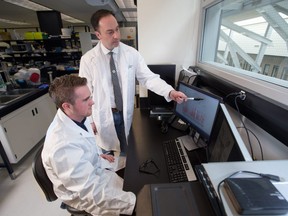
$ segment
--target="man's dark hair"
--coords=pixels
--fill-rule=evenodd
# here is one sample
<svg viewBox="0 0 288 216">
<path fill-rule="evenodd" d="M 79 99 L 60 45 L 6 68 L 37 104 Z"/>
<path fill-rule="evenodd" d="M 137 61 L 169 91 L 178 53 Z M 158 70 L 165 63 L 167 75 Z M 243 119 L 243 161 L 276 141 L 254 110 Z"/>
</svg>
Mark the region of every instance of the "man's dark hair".
<svg viewBox="0 0 288 216">
<path fill-rule="evenodd" d="M 69 104 L 74 104 L 76 98 L 75 97 L 75 88 L 87 85 L 87 79 L 83 77 L 81 77 L 74 75 L 63 75 L 63 76 L 55 78 L 51 84 L 49 88 L 49 94 L 52 99 L 58 108 L 62 109 L 62 104 L 66 102 L 71 103 Z"/>
<path fill-rule="evenodd" d="M 97 11 L 92 15 L 90 20 L 91 24 L 95 31 L 97 31 L 99 27 L 99 22 L 101 18 L 111 15 L 115 17 L 115 14 L 111 11 L 105 9 L 101 9 Z"/>
</svg>

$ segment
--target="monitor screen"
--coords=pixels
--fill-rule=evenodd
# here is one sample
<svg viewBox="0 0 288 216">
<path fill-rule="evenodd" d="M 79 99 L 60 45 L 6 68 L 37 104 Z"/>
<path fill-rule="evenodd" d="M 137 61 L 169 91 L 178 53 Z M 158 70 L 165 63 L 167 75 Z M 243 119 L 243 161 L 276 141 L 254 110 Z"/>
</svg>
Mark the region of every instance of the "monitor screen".
<svg viewBox="0 0 288 216">
<path fill-rule="evenodd" d="M 239 161 L 252 161 L 252 159 L 234 123 L 225 105 L 221 103 L 220 106 L 221 108 L 218 115 L 213 132 L 213 137 L 210 142 L 208 148 L 208 162 L 216 162 Z"/>
<path fill-rule="evenodd" d="M 160 78 L 167 82 L 170 85 L 174 88 L 175 88 L 175 77 L 176 65 L 174 64 L 156 64 L 154 65 L 148 65 L 148 68 L 153 72 L 160 75 Z M 163 96 L 160 96 L 153 92 L 149 90 L 148 91 L 148 98 L 149 108 L 153 109 L 162 108 L 166 108 L 172 110 L 173 110 L 173 105 L 174 105 L 172 101 L 171 102 L 167 102 Z"/>
<path fill-rule="evenodd" d="M 198 88 L 198 87 L 193 86 L 180 82 L 177 89 L 187 95 L 188 98 L 199 98 L 202 100 L 188 100 L 180 104 L 176 103 L 174 112 L 178 116 L 185 122 L 189 124 L 200 136 L 206 143 L 209 141 L 211 133 L 214 123 L 219 107 L 219 105 L 221 98 L 217 96 Z"/>
</svg>

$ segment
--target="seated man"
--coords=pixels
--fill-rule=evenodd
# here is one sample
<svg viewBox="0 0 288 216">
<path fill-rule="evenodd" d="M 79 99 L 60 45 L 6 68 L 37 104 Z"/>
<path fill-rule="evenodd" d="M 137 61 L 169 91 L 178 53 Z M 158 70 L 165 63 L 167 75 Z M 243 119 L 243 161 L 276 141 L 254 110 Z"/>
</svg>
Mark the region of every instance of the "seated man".
<svg viewBox="0 0 288 216">
<path fill-rule="evenodd" d="M 49 89 L 49 93 L 58 108 L 57 113 L 47 132 L 42 153 L 43 164 L 49 178 L 53 182 L 55 194 L 66 204 L 80 210 L 84 210 L 93 215 L 117 215 L 122 214 L 131 215 L 135 206 L 136 196 L 131 192 L 126 192 L 122 190 L 123 180 L 111 169 L 114 162 L 114 157 L 110 155 L 103 155 L 101 149 L 96 145 L 94 133 L 89 122 L 85 121 L 87 117 L 91 115 L 93 102 L 87 83 L 86 78 L 70 75 L 65 75 L 54 80 Z"/>
</svg>

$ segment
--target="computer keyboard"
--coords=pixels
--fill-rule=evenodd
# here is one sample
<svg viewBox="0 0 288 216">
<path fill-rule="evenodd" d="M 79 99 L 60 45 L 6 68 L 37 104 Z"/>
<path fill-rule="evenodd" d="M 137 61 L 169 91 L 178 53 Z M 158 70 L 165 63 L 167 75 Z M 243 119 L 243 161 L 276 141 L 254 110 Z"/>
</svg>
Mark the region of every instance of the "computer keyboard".
<svg viewBox="0 0 288 216">
<path fill-rule="evenodd" d="M 177 182 L 181 182 L 197 180 L 194 172 L 185 149 L 184 146 L 179 139 L 175 139 L 173 140 L 168 140 L 163 142 L 163 148 L 167 167 L 168 171 L 169 180 L 174 183 Z"/>
</svg>

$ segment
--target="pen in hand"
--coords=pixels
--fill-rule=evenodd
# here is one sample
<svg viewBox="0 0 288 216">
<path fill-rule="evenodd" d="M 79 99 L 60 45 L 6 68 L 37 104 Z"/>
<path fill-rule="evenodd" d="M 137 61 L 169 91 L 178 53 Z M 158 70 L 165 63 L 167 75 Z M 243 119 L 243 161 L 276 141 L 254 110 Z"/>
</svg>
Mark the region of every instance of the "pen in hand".
<svg viewBox="0 0 288 216">
<path fill-rule="evenodd" d="M 189 97 L 185 100 L 193 100 L 197 101 L 204 100 L 203 98 L 199 98 Z"/>
</svg>

